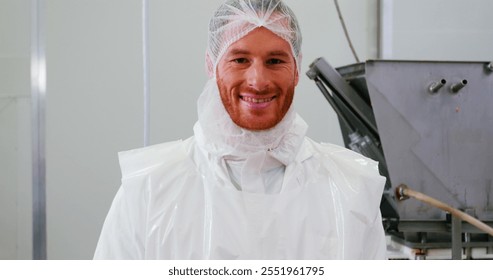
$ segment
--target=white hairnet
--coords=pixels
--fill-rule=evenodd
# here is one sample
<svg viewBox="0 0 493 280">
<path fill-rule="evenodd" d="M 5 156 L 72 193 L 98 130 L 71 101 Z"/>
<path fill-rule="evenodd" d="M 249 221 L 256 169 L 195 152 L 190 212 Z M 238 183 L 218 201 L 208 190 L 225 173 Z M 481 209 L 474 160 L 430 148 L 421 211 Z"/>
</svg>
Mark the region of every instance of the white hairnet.
<svg viewBox="0 0 493 280">
<path fill-rule="evenodd" d="M 229 46 L 249 33 L 256 28 L 263 27 L 268 29 L 288 42 L 290 46 L 299 72 L 301 61 L 301 48 L 302 38 L 299 26 L 296 18 L 291 9 L 280 0 L 226 0 L 216 11 L 209 23 L 209 31 L 208 46 L 206 54 L 207 58 L 207 67 L 208 73 L 211 77 L 215 75 L 216 67 L 218 62 Z"/>
</svg>

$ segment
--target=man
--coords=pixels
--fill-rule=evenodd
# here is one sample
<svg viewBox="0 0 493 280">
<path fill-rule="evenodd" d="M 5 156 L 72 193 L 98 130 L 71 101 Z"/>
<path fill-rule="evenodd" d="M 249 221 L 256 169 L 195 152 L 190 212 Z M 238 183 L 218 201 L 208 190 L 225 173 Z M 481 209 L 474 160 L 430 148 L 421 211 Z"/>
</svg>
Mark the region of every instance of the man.
<svg viewBox="0 0 493 280">
<path fill-rule="evenodd" d="M 382 226 L 379 205 L 385 179 L 378 174 L 377 163 L 341 147 L 317 144 L 305 136 L 307 125 L 293 110 L 291 103 L 299 78 L 301 58 L 301 35 L 295 16 L 289 8 L 279 0 L 229 0 L 219 8 L 210 22 L 208 47 L 206 58 L 210 79 L 198 101 L 199 120 L 194 127 L 194 136 L 184 141 L 171 142 L 121 153 L 122 185 L 116 196 L 104 225 L 95 255 L 96 259 L 364 259 L 385 258 L 385 238 Z"/>
</svg>

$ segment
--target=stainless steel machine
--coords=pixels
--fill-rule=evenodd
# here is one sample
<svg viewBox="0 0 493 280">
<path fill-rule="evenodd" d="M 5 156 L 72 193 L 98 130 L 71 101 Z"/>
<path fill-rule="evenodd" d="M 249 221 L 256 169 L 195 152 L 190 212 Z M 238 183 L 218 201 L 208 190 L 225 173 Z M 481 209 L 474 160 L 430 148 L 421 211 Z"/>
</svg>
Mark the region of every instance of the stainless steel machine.
<svg viewBox="0 0 493 280">
<path fill-rule="evenodd" d="M 416 200 L 397 201 L 395 191 L 398 185 L 403 184 L 461 210 L 491 226 L 493 222 L 493 65 L 489 62 L 401 61 L 372 60 L 335 69 L 320 57 L 312 63 L 307 74 L 316 84 L 337 114 L 346 147 L 379 161 L 380 173 L 388 178 L 382 199 L 381 208 L 385 230 L 393 242 L 410 249 L 415 258 L 430 258 L 433 251 L 447 250 L 451 259 L 493 258 L 493 238 L 471 226 L 440 210 Z M 446 254 L 439 258 L 448 258 Z"/>
</svg>

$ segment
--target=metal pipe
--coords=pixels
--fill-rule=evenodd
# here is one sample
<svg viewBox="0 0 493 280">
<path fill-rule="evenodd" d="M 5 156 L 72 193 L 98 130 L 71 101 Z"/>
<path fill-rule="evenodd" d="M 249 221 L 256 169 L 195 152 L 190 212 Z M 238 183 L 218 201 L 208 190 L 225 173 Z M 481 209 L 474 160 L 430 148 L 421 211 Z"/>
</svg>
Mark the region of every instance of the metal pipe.
<svg viewBox="0 0 493 280">
<path fill-rule="evenodd" d="M 143 143 L 144 147 L 149 145 L 150 139 L 150 92 L 149 69 L 149 17 L 148 19 L 149 11 L 149 4 L 148 0 L 142 0 L 142 44 L 143 54 L 143 88 L 144 120 Z"/>
<path fill-rule="evenodd" d="M 465 79 L 463 79 L 463 80 L 457 83 L 453 84 L 450 88 L 453 93 L 457 93 L 458 92 L 467 85 L 468 81 Z"/>
<path fill-rule="evenodd" d="M 31 0 L 31 86 L 32 108 L 32 186 L 33 194 L 32 209 L 33 215 L 32 219 L 33 229 L 33 259 L 38 260 L 47 258 L 47 239 L 46 216 L 46 175 L 45 142 L 45 110 L 46 88 L 46 62 L 44 40 L 44 0 Z"/>
<path fill-rule="evenodd" d="M 441 81 L 436 81 L 431 84 L 428 88 L 429 92 L 433 94 L 437 93 L 446 83 L 446 80 L 444 79 L 439 80 Z"/>
<path fill-rule="evenodd" d="M 379 59 L 391 59 L 393 56 L 393 25 L 394 27 L 393 18 L 393 10 L 394 12 L 393 4 L 393 0 L 379 0 L 378 5 L 379 12 L 378 13 L 378 50 L 378 55 Z"/>
</svg>

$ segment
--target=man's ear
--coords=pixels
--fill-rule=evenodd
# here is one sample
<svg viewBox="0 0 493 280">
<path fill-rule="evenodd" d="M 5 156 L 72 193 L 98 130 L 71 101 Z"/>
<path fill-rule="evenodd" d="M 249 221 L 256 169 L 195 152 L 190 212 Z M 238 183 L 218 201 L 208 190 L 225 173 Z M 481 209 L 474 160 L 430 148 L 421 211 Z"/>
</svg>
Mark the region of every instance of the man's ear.
<svg viewBox="0 0 493 280">
<path fill-rule="evenodd" d="M 214 74 L 214 63 L 213 63 L 209 53 L 207 50 L 205 57 L 206 59 L 206 70 L 207 74 L 210 79 L 213 78 Z"/>
</svg>

